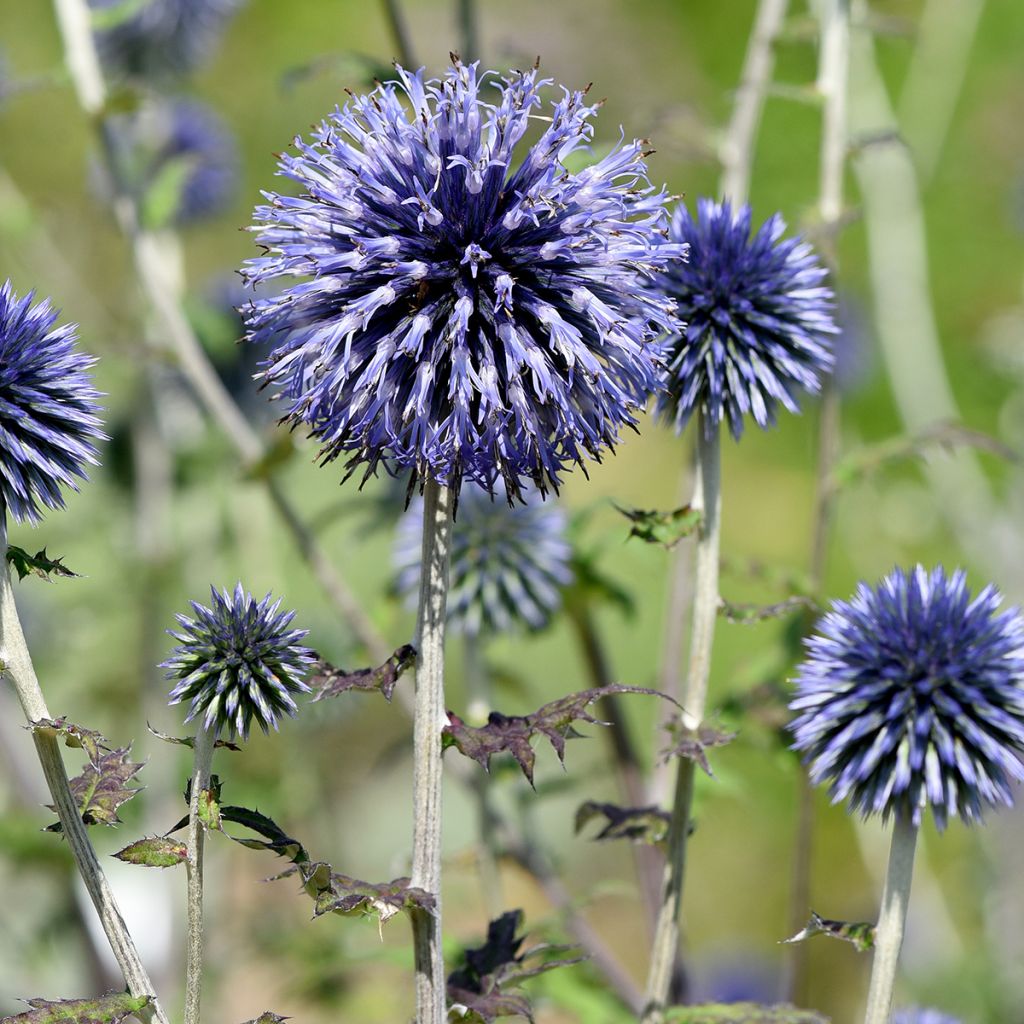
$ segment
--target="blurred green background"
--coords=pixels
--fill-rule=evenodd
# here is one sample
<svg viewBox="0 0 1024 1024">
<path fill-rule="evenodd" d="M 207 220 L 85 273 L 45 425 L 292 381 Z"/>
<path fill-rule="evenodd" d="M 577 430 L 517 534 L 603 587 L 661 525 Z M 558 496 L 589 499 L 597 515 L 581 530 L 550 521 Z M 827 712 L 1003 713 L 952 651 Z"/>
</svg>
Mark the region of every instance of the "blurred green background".
<svg viewBox="0 0 1024 1024">
<path fill-rule="evenodd" d="M 91 482 L 39 528 L 13 527 L 11 542 L 63 556 L 81 579 L 18 584 L 17 598 L 51 711 L 100 730 L 149 762 L 119 830 L 92 830 L 101 854 L 168 827 L 180 816 L 188 757 L 150 737 L 144 724 L 180 734 L 181 710 L 167 708 L 159 669 L 174 611 L 239 578 L 254 592 L 281 594 L 325 657 L 349 667 L 366 663 L 278 523 L 261 485 L 241 475 L 233 453 L 165 361 L 158 417 L 142 386 L 151 324 L 124 242 L 90 180 L 94 141 L 65 76 L 53 10 L 43 0 L 0 0 L 0 276 L 54 299 L 99 361 L 111 441 Z M 907 140 L 940 130 L 934 173 L 918 173 L 930 293 L 942 355 L 963 423 L 1018 449 L 1024 442 L 1024 128 L 1024 5 L 1010 0 L 929 2 L 936 31 L 980 9 L 976 35 L 959 39 L 966 72 L 947 102 L 941 74 L 904 107 L 925 4 L 892 0 L 872 7 L 878 63 L 896 108 L 914 112 Z M 488 67 L 524 66 L 540 53 L 546 75 L 608 99 L 597 121 L 597 146 L 626 135 L 652 139 L 651 178 L 692 199 L 717 192 L 716 146 L 729 115 L 756 6 L 748 0 L 521 0 L 514 4 L 478 0 L 480 54 Z M 217 109 L 238 137 L 240 182 L 230 210 L 183 233 L 189 307 L 218 362 L 233 363 L 235 327 L 210 301 L 254 248 L 245 226 L 261 188 L 279 188 L 273 155 L 397 54 L 381 6 L 368 0 L 250 0 L 232 21 L 212 59 L 180 89 Z M 210 844 L 208 1018 L 241 1021 L 269 1008 L 303 1021 L 396 1022 L 412 1013 L 408 927 L 329 918 L 316 921 L 292 880 L 263 884 L 281 863 L 226 842 Z M 687 960 L 694 997 L 774 998 L 782 994 L 798 791 L 798 766 L 765 725 L 745 718 L 737 742 L 713 754 L 715 780 L 701 779 L 684 909 Z M 407 872 L 410 838 L 410 724 L 402 708 L 369 694 L 318 704 L 216 764 L 231 802 L 257 805 L 339 871 L 379 882 Z M 1021 474 L 991 453 L 950 454 L 932 445 L 925 459 L 895 459 L 849 483 L 837 496 L 825 591 L 838 598 L 901 563 L 965 564 L 975 587 L 992 578 L 1014 600 L 1024 596 L 1020 540 Z M 971 1023 L 1024 1021 L 1024 820 L 1008 811 L 981 829 L 926 830 L 911 906 L 900 999 L 939 1006 Z M 18 1012 L 18 996 L 82 996 L 115 979 L 87 932 L 89 918 L 59 839 L 43 833 L 45 796 L 13 692 L 0 689 L 0 1013 Z M 606 605 L 596 613 L 616 679 L 658 686 L 669 553 L 627 538 L 628 525 L 611 504 L 664 509 L 678 505 L 691 442 L 648 420 L 604 463 L 569 478 L 562 497 L 602 572 L 633 595 L 632 615 Z M 819 408 L 808 400 L 803 414 L 724 446 L 724 597 L 763 604 L 786 596 L 776 579 L 809 568 Z M 565 776 L 547 746 L 539 748 L 536 795 L 514 771 L 496 773 L 497 800 L 511 815 L 527 814 L 579 907 L 636 980 L 644 979 L 646 932 L 627 845 L 573 836 L 572 813 L 581 800 L 617 798 L 607 740 L 592 726 L 589 740 L 570 743 Z M 314 447 L 299 439 L 279 477 L 389 645 L 409 640 L 412 616 L 390 594 L 391 525 L 401 500 L 384 481 L 340 487 L 338 467 L 316 468 Z M 775 80 L 756 145 L 750 197 L 758 220 L 780 209 L 792 227 L 815 232 L 821 112 L 810 93 L 817 62 L 813 15 L 796 1 L 776 50 Z M 847 174 L 848 217 L 838 241 L 839 287 L 853 311 L 849 340 L 859 372 L 842 397 L 843 453 L 906 433 L 881 341 L 898 351 L 902 338 L 878 338 L 863 197 Z M 827 917 L 862 921 L 874 917 L 887 843 L 879 825 L 856 822 L 818 793 L 810 906 Z M 486 647 L 500 710 L 517 714 L 590 683 L 571 625 L 561 619 L 541 635 L 497 638 Z M 181 979 L 183 875 L 125 867 L 104 857 L 173 1014 Z M 713 708 L 764 682 L 784 682 L 792 670 L 793 617 L 750 625 L 719 623 L 712 683 Z M 446 790 L 446 927 L 452 950 L 482 938 L 487 916 L 475 865 L 476 827 L 471 798 L 454 783 Z M 870 961 L 849 945 L 817 937 L 809 943 L 805 1003 L 846 1022 L 859 1014 Z M 534 984 L 538 1022 L 627 1020 L 590 965 L 560 971 Z M 410 0 L 403 6 L 417 60 L 438 71 L 460 43 L 454 2 Z M 565 937 L 561 914 L 521 869 L 503 865 L 505 904 L 524 907 L 531 935 Z M 654 701 L 627 697 L 630 728 L 651 765 L 662 743 Z M 464 711 L 459 643 L 452 644 L 449 707 Z M 970 495 L 956 492 L 964 465 L 981 470 Z"/>
</svg>

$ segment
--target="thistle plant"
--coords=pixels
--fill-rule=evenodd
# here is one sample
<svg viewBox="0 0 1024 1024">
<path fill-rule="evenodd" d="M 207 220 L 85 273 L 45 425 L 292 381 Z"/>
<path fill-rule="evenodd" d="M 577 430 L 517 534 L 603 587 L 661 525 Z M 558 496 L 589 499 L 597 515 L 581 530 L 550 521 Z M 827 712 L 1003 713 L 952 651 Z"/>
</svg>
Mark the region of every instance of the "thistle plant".
<svg viewBox="0 0 1024 1024">
<path fill-rule="evenodd" d="M 202 719 L 194 741 L 194 767 L 191 781 L 186 863 L 188 894 L 188 944 L 186 962 L 185 1022 L 195 1024 L 199 1022 L 203 950 L 203 849 L 210 797 L 212 756 L 217 739 L 222 732 L 246 738 L 254 720 L 266 734 L 282 714 L 294 715 L 297 709 L 293 696 L 310 690 L 304 678 L 315 659 L 312 651 L 299 643 L 309 631 L 290 628 L 295 612 L 280 612 L 280 600 L 273 602 L 270 593 L 258 602 L 237 583 L 233 592 L 211 589 L 211 608 L 192 600 L 192 616 L 177 614 L 179 630 L 168 632 L 178 643 L 162 666 L 169 679 L 176 680 L 168 703 L 191 702 L 186 720 Z"/>
<path fill-rule="evenodd" d="M 267 193 L 268 204 L 257 208 L 255 232 L 267 255 L 249 261 L 243 274 L 253 283 L 281 279 L 288 286 L 272 297 L 255 299 L 249 312 L 247 339 L 272 345 L 263 376 L 293 423 L 305 425 L 320 444 L 323 464 L 345 455 L 348 473 L 408 470 L 424 492 L 423 566 L 418 617 L 413 885 L 437 897 L 434 913 L 413 912 L 419 1024 L 440 1024 L 446 1017 L 441 950 L 440 865 L 441 730 L 444 725 L 443 656 L 452 512 L 464 478 L 493 491 L 499 478 L 512 499 L 529 480 L 541 494 L 557 486 L 566 467 L 600 457 L 635 420 L 657 382 L 660 332 L 677 328 L 672 304 L 651 281 L 684 251 L 666 237 L 665 193 L 648 184 L 643 142 L 622 143 L 603 159 L 574 174 L 562 162 L 590 141 L 595 107 L 583 92 L 563 90 L 538 141 L 523 140 L 548 83 L 535 69 L 501 78 L 455 59 L 439 81 L 396 65 L 396 79 L 346 103 L 280 160 L 279 171 L 304 189 L 300 198 Z"/>
<path fill-rule="evenodd" d="M 955 816 L 970 824 L 980 821 L 984 807 L 1012 804 L 1012 783 L 1024 778 L 1020 755 L 1024 750 L 1024 621 L 1016 609 L 1000 612 L 1001 595 L 990 585 L 972 599 L 964 573 L 918 567 L 908 572 L 896 569 L 873 589 L 862 583 L 852 601 L 836 601 L 806 642 L 807 655 L 798 672 L 791 708 L 797 714 L 790 726 L 796 749 L 802 752 L 814 783 L 828 783 L 831 796 L 863 815 L 894 819 L 891 851 L 877 930 L 866 1023 L 889 1022 L 899 953 L 902 944 L 918 829 L 928 809 L 940 830 Z"/>
</svg>

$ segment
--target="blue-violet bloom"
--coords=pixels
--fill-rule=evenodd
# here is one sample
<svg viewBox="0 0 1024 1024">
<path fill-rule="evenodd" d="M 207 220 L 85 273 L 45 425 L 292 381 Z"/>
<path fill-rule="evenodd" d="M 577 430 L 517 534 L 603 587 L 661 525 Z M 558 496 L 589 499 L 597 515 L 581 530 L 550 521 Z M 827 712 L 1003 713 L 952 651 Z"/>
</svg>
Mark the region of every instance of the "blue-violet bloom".
<svg viewBox="0 0 1024 1024">
<path fill-rule="evenodd" d="M 289 628 L 295 613 L 279 611 L 280 600 L 273 602 L 270 594 L 258 602 L 238 584 L 233 592 L 211 589 L 212 607 L 191 601 L 194 617 L 176 614 L 181 632 L 167 631 L 179 644 L 160 666 L 167 670 L 167 678 L 178 680 L 170 694 L 169 704 L 191 701 L 186 722 L 202 714 L 205 727 L 246 737 L 253 719 L 266 733 L 282 714 L 294 715 L 297 709 L 292 695 L 310 690 L 304 679 L 315 659 L 314 652 L 299 643 L 309 631 Z"/>
<path fill-rule="evenodd" d="M 929 1008 L 909 1007 L 895 1011 L 892 1024 L 962 1024 L 959 1018 L 955 1018 L 939 1010 Z"/>
<path fill-rule="evenodd" d="M 666 293 L 676 299 L 685 328 L 673 336 L 665 386 L 656 406 L 661 417 L 680 431 L 699 410 L 708 436 L 726 419 L 734 437 L 741 437 L 746 413 L 763 429 L 775 423 L 779 404 L 791 412 L 799 411 L 796 395 L 799 391 L 817 392 L 834 363 L 831 335 L 835 334 L 832 291 L 823 283 L 826 274 L 809 245 L 797 238 L 781 239 L 787 227 L 779 214 L 772 216 L 752 237 L 750 207 L 744 206 L 734 212 L 729 203 L 698 200 L 696 220 L 682 203 L 675 209 L 669 235 L 677 243 L 689 243 L 689 261 L 672 263 L 660 282 Z"/>
<path fill-rule="evenodd" d="M 807 655 L 798 672 L 791 708 L 797 714 L 790 727 L 815 784 L 827 780 L 835 802 L 844 800 L 864 815 L 900 816 L 919 824 L 928 805 L 940 829 L 955 815 L 970 823 L 980 819 L 984 805 L 1011 804 L 1013 782 L 1024 777 L 1020 756 L 1024 748 L 1024 622 L 1016 608 L 999 612 L 1000 594 L 990 585 L 972 599 L 962 570 L 949 575 L 940 567 L 930 573 L 919 566 L 907 573 L 897 568 L 874 589 L 862 583 L 851 602 L 837 601 L 817 625 L 815 634 L 806 640 Z"/>
<path fill-rule="evenodd" d="M 78 490 L 76 478 L 86 479 L 85 465 L 97 465 L 95 442 L 106 438 L 100 427 L 98 398 L 90 371 L 96 360 L 76 348 L 75 325 L 54 326 L 59 315 L 46 299 L 33 306 L 34 292 L 19 299 L 8 279 L 0 288 L 0 497 L 15 521 L 39 522 L 42 518 L 41 504 L 51 509 L 64 508 L 63 486 Z"/>
<path fill-rule="evenodd" d="M 648 184 L 643 142 L 620 143 L 604 158 L 574 173 L 565 165 L 570 155 L 590 143 L 597 104 L 588 104 L 585 93 L 565 90 L 544 116 L 537 69 L 501 78 L 456 61 L 438 81 L 396 66 L 397 79 L 350 100 L 313 131 L 312 140 L 295 139 L 298 154 L 280 156 L 279 173 L 300 185 L 300 196 L 264 193 L 269 203 L 255 210 L 257 238 L 267 255 L 249 261 L 243 272 L 250 282 L 279 281 L 288 285 L 278 295 L 255 299 L 249 312 L 248 339 L 273 345 L 264 373 L 294 424 L 305 424 L 322 445 L 323 462 L 347 455 L 349 472 L 412 469 L 421 484 L 427 477 L 458 490 L 464 477 L 492 491 L 500 478 L 513 498 L 528 480 L 542 493 L 556 487 L 566 466 L 597 458 L 616 443 L 621 426 L 631 426 L 657 384 L 662 334 L 679 328 L 672 301 L 653 286 L 652 278 L 685 253 L 685 245 L 667 241 L 666 194 Z M 532 123 L 542 127 L 535 142 L 524 138 Z"/>
</svg>

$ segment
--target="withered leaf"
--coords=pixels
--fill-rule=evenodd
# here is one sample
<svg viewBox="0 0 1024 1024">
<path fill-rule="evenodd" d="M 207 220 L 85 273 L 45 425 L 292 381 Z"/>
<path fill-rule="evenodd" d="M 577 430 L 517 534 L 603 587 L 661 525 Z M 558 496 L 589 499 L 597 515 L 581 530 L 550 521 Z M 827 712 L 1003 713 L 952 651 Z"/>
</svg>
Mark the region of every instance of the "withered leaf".
<svg viewBox="0 0 1024 1024">
<path fill-rule="evenodd" d="M 384 664 L 375 668 L 364 668 L 350 672 L 334 667 L 321 658 L 309 681 L 314 693 L 313 702 L 354 690 L 367 691 L 379 690 L 390 703 L 397 682 L 403 673 L 415 664 L 416 650 L 412 645 L 406 644 L 396 650 Z"/>
<path fill-rule="evenodd" d="M 130 746 L 101 753 L 97 760 L 89 762 L 81 774 L 70 780 L 70 789 L 86 825 L 100 824 L 114 826 L 121 823 L 117 813 L 119 807 L 141 791 L 141 787 L 133 787 L 129 785 L 145 764 L 129 761 Z M 49 825 L 47 830 L 58 832 L 62 830 L 60 822 Z M 55 805 L 48 805 L 50 809 L 56 811 Z"/>
<path fill-rule="evenodd" d="M 801 942 L 817 934 L 822 934 L 847 941 L 854 945 L 858 952 L 865 952 L 874 948 L 875 936 L 875 925 L 871 922 L 847 922 L 822 918 L 812 910 L 808 924 L 799 932 L 790 938 L 782 941 L 787 944 Z"/>
<path fill-rule="evenodd" d="M 645 807 L 620 807 L 613 804 L 586 800 L 577 810 L 575 817 L 575 833 L 579 834 L 582 829 L 595 818 L 604 818 L 605 826 L 595 835 L 594 840 L 602 840 L 624 838 L 653 845 L 664 841 L 667 836 L 672 816 L 666 811 L 654 805 Z"/>
<path fill-rule="evenodd" d="M 151 996 L 132 996 L 125 992 L 112 991 L 95 998 L 60 1000 L 49 1000 L 38 998 L 23 1000 L 32 1008 L 28 1011 L 0 1019 L 0 1024 L 62 1024 L 67 1021 L 76 1024 L 115 1024 L 131 1014 L 136 1014 L 150 1003 Z"/>
<path fill-rule="evenodd" d="M 98 761 L 102 751 L 110 751 L 110 743 L 96 730 L 91 730 L 67 721 L 66 717 L 54 719 L 40 719 L 26 727 L 33 731 L 45 731 L 54 732 L 64 740 L 66 747 L 84 750 L 89 760 L 94 763 Z"/>
<path fill-rule="evenodd" d="M 164 868 L 174 866 L 185 861 L 187 856 L 186 843 L 166 837 L 157 836 L 144 838 L 131 844 L 114 854 L 116 858 L 126 863 L 144 866 Z"/>
<path fill-rule="evenodd" d="M 719 729 L 703 723 L 696 729 L 687 728 L 680 723 L 674 722 L 667 727 L 670 737 L 670 745 L 661 752 L 662 762 L 668 761 L 671 757 L 681 757 L 695 761 L 710 778 L 714 776 L 707 758 L 706 750 L 728 744 L 736 737 L 736 733 Z"/>
</svg>

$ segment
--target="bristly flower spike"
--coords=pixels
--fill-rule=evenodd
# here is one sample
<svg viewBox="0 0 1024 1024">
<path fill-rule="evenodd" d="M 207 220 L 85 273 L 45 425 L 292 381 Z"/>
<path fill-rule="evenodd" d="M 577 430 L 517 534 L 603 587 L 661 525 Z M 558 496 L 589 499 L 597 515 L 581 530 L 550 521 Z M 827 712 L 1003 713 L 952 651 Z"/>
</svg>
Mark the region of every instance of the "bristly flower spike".
<svg viewBox="0 0 1024 1024">
<path fill-rule="evenodd" d="M 699 199 L 695 220 L 685 205 L 679 204 L 671 221 L 670 238 L 689 245 L 689 261 L 672 263 L 660 281 L 666 294 L 676 299 L 685 328 L 673 336 L 665 385 L 656 407 L 660 416 L 681 431 L 696 411 L 701 411 L 706 433 L 715 432 L 725 420 L 737 440 L 743 432 L 745 416 L 749 414 L 762 429 L 774 425 L 780 405 L 791 412 L 799 411 L 797 396 L 802 391 L 816 393 L 834 365 L 832 336 L 839 332 L 833 320 L 833 293 L 824 283 L 826 273 L 809 245 L 796 238 L 782 239 L 786 226 L 780 214 L 772 217 L 752 236 L 752 214 L 748 205 L 734 211 L 728 203 Z"/>
<path fill-rule="evenodd" d="M 962 570 L 949 575 L 940 567 L 929 573 L 919 565 L 908 573 L 897 568 L 874 589 L 862 583 L 851 602 L 837 601 L 806 642 L 807 655 L 799 670 L 791 709 L 797 714 L 790 728 L 816 782 L 829 782 L 831 795 L 864 815 L 894 816 L 919 825 L 928 806 L 940 830 L 952 815 L 971 823 L 980 819 L 985 805 L 1012 804 L 1013 784 L 1024 776 L 1024 622 L 1016 608 L 999 612 L 1000 594 L 990 585 L 972 599 Z"/>
<path fill-rule="evenodd" d="M 63 486 L 78 490 L 77 479 L 86 479 L 85 465 L 97 465 L 95 442 L 105 439 L 98 416 L 100 395 L 93 386 L 91 370 L 97 360 L 77 350 L 74 324 L 55 326 L 58 315 L 46 299 L 33 306 L 34 292 L 19 299 L 8 279 L 0 288 L 0 496 L 15 521 L 41 522 L 43 515 L 40 505 L 53 509 L 64 508 Z"/>
<path fill-rule="evenodd" d="M 191 701 L 186 722 L 202 714 L 205 727 L 219 733 L 225 729 L 246 739 L 253 720 L 267 733 L 282 714 L 295 715 L 297 708 L 292 695 L 310 690 L 304 679 L 315 660 L 314 652 L 299 643 L 309 631 L 289 628 L 295 613 L 279 611 L 281 600 L 273 601 L 270 593 L 258 602 L 237 583 L 233 593 L 225 589 L 222 594 L 211 586 L 212 607 L 190 601 L 194 616 L 176 615 L 181 632 L 167 631 L 179 644 L 160 666 L 167 670 L 167 678 L 179 680 L 170 693 L 169 704 Z"/>
<path fill-rule="evenodd" d="M 541 493 L 558 486 L 566 467 L 600 457 L 635 420 L 658 383 L 663 334 L 680 329 L 673 301 L 653 286 L 653 278 L 686 253 L 686 244 L 667 240 L 666 193 L 649 185 L 641 141 L 618 143 L 613 152 L 577 173 L 566 168 L 567 157 L 590 144 L 596 105 L 587 105 L 584 93 L 565 90 L 541 118 L 543 81 L 535 69 L 502 78 L 456 60 L 439 81 L 396 66 L 397 79 L 351 99 L 279 160 L 279 173 L 301 186 L 299 197 L 267 192 L 253 228 L 266 255 L 249 260 L 243 273 L 250 282 L 282 282 L 280 294 L 255 300 L 249 311 L 247 339 L 273 346 L 263 372 L 293 424 L 304 424 L 321 443 L 323 462 L 347 456 L 349 472 L 411 469 L 420 484 L 428 478 L 457 491 L 465 478 L 493 492 L 499 479 L 513 498 L 531 481 Z M 532 119 L 546 124 L 535 143 L 524 141 Z"/>
</svg>

